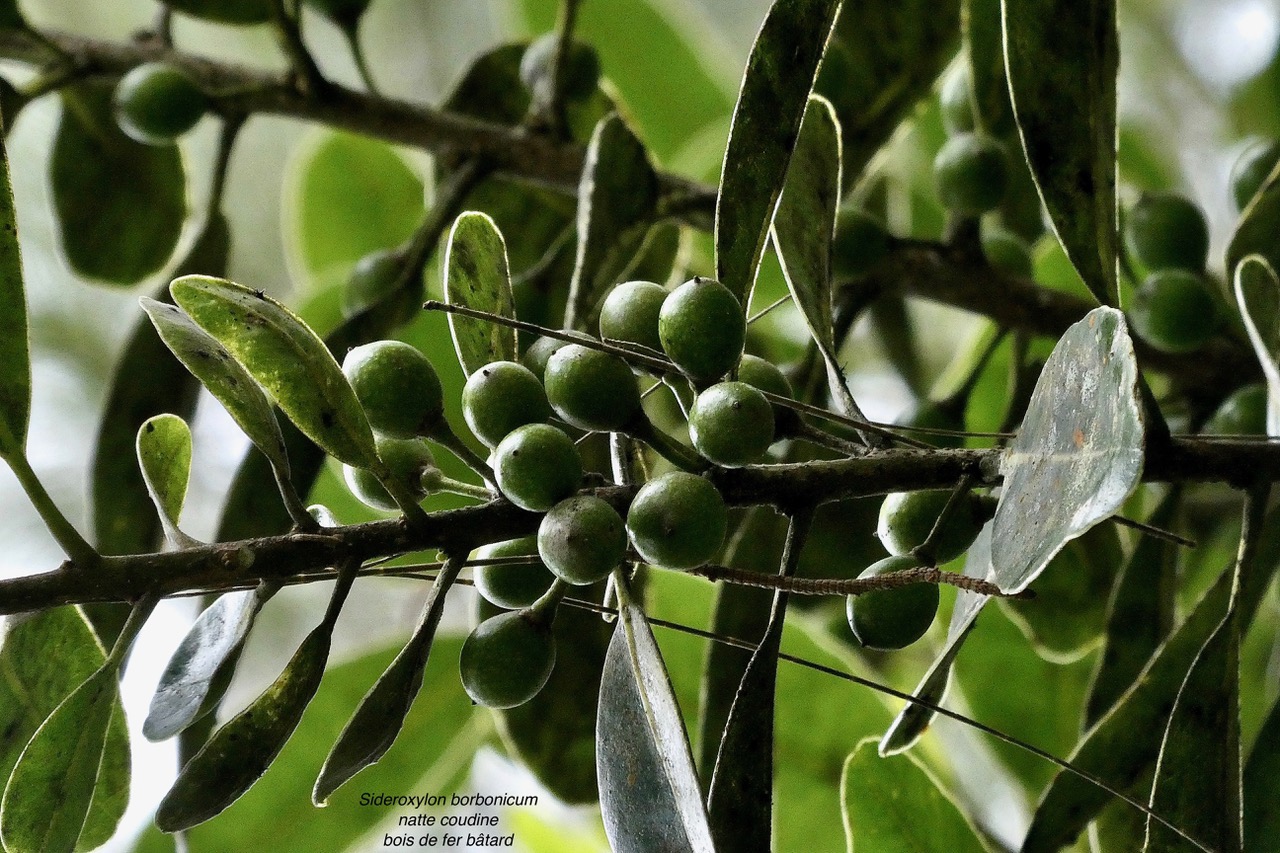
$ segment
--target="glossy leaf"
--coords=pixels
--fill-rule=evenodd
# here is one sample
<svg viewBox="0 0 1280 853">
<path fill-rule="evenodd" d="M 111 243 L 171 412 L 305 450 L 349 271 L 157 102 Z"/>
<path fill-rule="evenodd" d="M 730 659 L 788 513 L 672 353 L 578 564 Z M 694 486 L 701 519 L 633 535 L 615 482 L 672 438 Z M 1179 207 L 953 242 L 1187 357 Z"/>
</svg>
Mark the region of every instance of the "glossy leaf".
<svg viewBox="0 0 1280 853">
<path fill-rule="evenodd" d="M 106 757 L 108 748 L 118 748 L 118 742 L 108 742 L 108 732 L 113 714 L 122 714 L 117 683 L 118 666 L 108 665 L 99 669 L 65 699 L 41 725 L 23 751 L 8 780 L 0 808 L 0 839 L 7 850 L 73 850 L 88 824 L 95 791 L 102 781 L 117 794 L 108 800 L 98 799 L 98 809 L 108 808 L 110 815 L 94 815 L 95 835 L 100 836 L 102 825 L 115 826 L 123 813 L 128 797 L 128 762 Z M 106 761 L 118 778 L 100 780 L 99 771 Z M 123 786 L 118 774 L 124 773 Z"/>
<path fill-rule="evenodd" d="M 934 775 L 912 755 L 879 757 L 873 738 L 860 743 L 844 764 L 840 797 L 846 831 L 847 849 L 851 853 L 911 853 L 936 850 L 951 853 L 984 853 L 988 849 L 963 811 Z"/>
<path fill-rule="evenodd" d="M 1263 844 L 1280 836 L 1280 801 L 1275 796 L 1275 781 L 1280 770 L 1280 703 L 1275 703 L 1271 708 L 1249 754 L 1243 776 L 1243 816 L 1244 842 L 1246 850 L 1260 849 Z"/>
<path fill-rule="evenodd" d="M 579 320 L 588 322 L 609 289 L 625 277 L 637 258 L 656 212 L 659 194 L 658 180 L 643 145 L 618 114 L 613 113 L 598 124 L 589 144 L 578 190 L 577 228 L 577 251 L 569 299 L 570 313 L 566 320 L 566 327 L 574 327 Z"/>
<path fill-rule="evenodd" d="M 1280 281 L 1269 261 L 1259 255 L 1251 255 L 1242 259 L 1234 269 L 1234 294 L 1248 337 L 1261 366 L 1268 390 L 1267 429 L 1269 435 L 1280 435 L 1280 319 Z"/>
<path fill-rule="evenodd" d="M 839 0 L 775 0 L 753 45 L 740 91 L 726 150 L 716 211 L 715 244 L 717 278 L 746 305 L 748 301 L 809 98 L 840 4 Z"/>
<path fill-rule="evenodd" d="M 63 251 L 72 269 L 82 276 L 113 284 L 130 285 L 159 270 L 176 247 L 187 212 L 185 176 L 178 146 L 147 146 L 126 137 L 116 124 L 111 104 L 114 82 L 97 80 L 62 88 L 63 107 L 54 138 L 50 164 L 52 197 Z"/>
<path fill-rule="evenodd" d="M 1014 111 L 1026 157 L 1052 225 L 1066 253 L 1095 297 L 1105 305 L 1117 305 L 1118 221 L 1116 187 L 1118 33 L 1115 0 L 1004 0 L 1004 39 L 1007 70 Z"/>
<path fill-rule="evenodd" d="M 7 151 L 0 139 L 0 457 L 23 452 L 30 417 L 31 375 L 26 299 L 17 227 L 17 220 Z M 0 26 L 4 25 L 5 15 L 0 9 Z M 14 3 L 12 16 L 20 22 Z"/>
<path fill-rule="evenodd" d="M 288 472 L 288 460 L 281 431 L 270 402 L 257 381 L 216 338 L 207 332 L 182 310 L 174 305 L 144 298 L 140 303 L 163 342 L 178 359 L 223 406 L 254 444 L 281 470 Z"/>
<path fill-rule="evenodd" d="M 380 469 L 368 420 L 336 360 L 317 335 L 284 306 L 262 293 L 225 280 L 189 275 L 173 282 L 170 289 L 175 300 L 198 325 L 220 342 L 243 367 L 261 384 L 295 425 L 325 451 L 341 461 L 357 467 Z"/>
<path fill-rule="evenodd" d="M 623 604 L 605 660 L 597 725 L 597 770 L 600 786 L 600 807 L 611 846 L 618 853 L 645 853 L 655 850 L 685 850 L 709 853 L 715 850 L 682 718 L 674 697 L 666 668 L 643 612 L 632 603 Z"/>
<path fill-rule="evenodd" d="M 175 415 L 163 414 L 148 419 L 139 429 L 136 441 L 136 454 L 145 482 L 169 539 L 176 546 L 187 544 L 190 540 L 179 529 L 178 525 L 187 490 L 192 456 L 192 441 L 190 429 L 183 419 Z"/>
<path fill-rule="evenodd" d="M 514 317 L 515 313 L 505 243 L 493 220 L 486 213 L 468 212 L 458 217 L 451 230 L 444 258 L 444 289 L 447 302 L 507 317 Z M 450 314 L 449 321 L 459 361 L 468 375 L 488 363 L 499 360 L 516 360 L 516 333 L 514 329 L 491 322 Z"/>
<path fill-rule="evenodd" d="M 93 455 L 91 482 L 93 526 L 99 552 L 106 554 L 129 554 L 157 550 L 162 530 L 132 455 L 138 425 L 148 418 L 165 412 L 189 419 L 194 412 L 199 383 L 169 351 L 148 319 L 139 317 L 114 370 Z M 230 246 L 227 220 L 219 213 L 214 213 L 175 270 L 175 276 L 196 273 L 217 276 L 225 275 Z M 154 295 L 158 300 L 168 301 L 167 283 Z M 146 376 L 148 381 L 138 381 L 138 376 Z"/>
<path fill-rule="evenodd" d="M 1021 426 L 1002 461 L 1004 486 L 993 522 L 992 547 L 993 580 L 1006 592 L 1020 592 L 1028 586 L 1067 542 L 1116 512 L 1138 484 L 1143 470 L 1145 433 L 1136 359 L 1123 315 L 1113 308 L 1097 308 L 1063 334 L 1042 370 Z"/>
<path fill-rule="evenodd" d="M 273 591 L 261 586 L 253 590 L 227 593 L 219 597 L 201 613 L 177 647 L 162 674 L 143 726 L 143 734 L 152 741 L 164 740 L 182 731 L 209 710 L 210 701 L 219 699 L 229 680 L 257 613 Z"/>
</svg>

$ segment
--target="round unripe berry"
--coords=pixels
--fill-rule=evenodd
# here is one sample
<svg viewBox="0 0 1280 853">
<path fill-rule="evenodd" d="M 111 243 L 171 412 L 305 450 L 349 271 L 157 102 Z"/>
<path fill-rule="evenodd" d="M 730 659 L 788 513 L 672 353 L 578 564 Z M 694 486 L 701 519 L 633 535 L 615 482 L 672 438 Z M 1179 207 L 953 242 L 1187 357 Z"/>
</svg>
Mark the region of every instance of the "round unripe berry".
<svg viewBox="0 0 1280 853">
<path fill-rule="evenodd" d="M 858 277 L 868 272 L 888 254 L 890 246 L 890 236 L 881 221 L 865 211 L 855 208 L 845 208 L 839 211 L 832 250 L 833 269 L 837 276 L 848 278 Z"/>
<path fill-rule="evenodd" d="M 391 293 L 397 283 L 404 268 L 404 258 L 397 250 L 378 250 L 364 256 L 355 265 L 343 291 L 342 309 L 344 317 L 351 318 L 377 303 Z"/>
<path fill-rule="evenodd" d="M 695 400 L 689 414 L 688 424 L 693 445 L 702 456 L 715 464 L 727 467 L 738 467 L 760 461 L 773 441 L 775 429 L 773 407 L 759 390 L 743 382 L 721 382 L 701 392 Z"/>
<path fill-rule="evenodd" d="M 738 363 L 745 341 L 745 321 L 739 301 L 727 287 L 712 279 L 697 277 L 683 284 L 670 293 L 663 303 L 659 319 L 659 335 L 663 350 L 680 369 L 700 384 L 713 382 L 731 370 Z"/>
<path fill-rule="evenodd" d="M 1280 140 L 1260 139 L 1255 141 L 1242 152 L 1231 170 L 1230 182 L 1233 199 L 1237 209 L 1243 211 L 1260 189 L 1280 159 Z"/>
<path fill-rule="evenodd" d="M 555 666 L 556 646 L 551 628 L 536 615 L 523 610 L 501 614 L 484 621 L 467 637 L 461 649 L 459 662 L 461 681 L 469 697 L 478 704 L 500 709 L 517 707 L 529 701 L 545 686 Z"/>
<path fill-rule="evenodd" d="M 637 344 L 659 352 L 663 352 L 658 330 L 659 316 L 668 291 L 659 284 L 646 281 L 632 281 L 620 284 L 609 293 L 602 306 L 599 323 L 602 338 Z"/>
<path fill-rule="evenodd" d="M 770 361 L 751 354 L 744 354 L 738 366 L 738 381 L 746 384 L 765 392 L 790 399 L 794 399 L 794 392 L 790 382 L 779 368 Z"/>
<path fill-rule="evenodd" d="M 118 124 L 125 133 L 137 142 L 149 145 L 169 145 L 196 125 L 208 108 L 208 98 L 180 68 L 164 63 L 154 62 L 137 66 L 124 75 L 114 92 L 114 104 Z"/>
<path fill-rule="evenodd" d="M 476 589 L 487 601 L 499 607 L 512 610 L 530 606 L 545 594 L 551 585 L 553 578 L 543 563 L 515 565 L 481 565 L 473 567 L 473 582 Z M 537 556 L 536 536 L 527 536 L 522 538 L 485 545 L 473 552 L 472 557 L 480 560 L 513 557 Z"/>
<path fill-rule="evenodd" d="M 511 502 L 524 509 L 537 512 L 549 510 L 577 489 L 582 477 L 582 462 L 576 446 L 562 430 L 547 424 L 527 424 L 509 433 L 499 444 L 494 453 L 494 473 L 500 490 Z"/>
<path fill-rule="evenodd" d="M 1204 271 L 1210 245 L 1208 227 L 1203 214 L 1195 204 L 1185 197 L 1171 193 L 1147 193 L 1130 210 L 1125 223 L 1125 239 L 1130 250 L 1144 266 L 1151 270 L 1181 269 L 1193 272 Z"/>
<path fill-rule="evenodd" d="M 581 429 L 608 432 L 618 431 L 632 422 L 641 409 L 640 395 L 636 379 L 628 365 L 618 357 L 577 344 L 570 344 L 556 351 L 548 360 L 544 378 L 547 398 L 558 416 L 568 423 Z"/>
<path fill-rule="evenodd" d="M 343 371 L 355 392 L 374 430 L 392 437 L 407 438 L 428 434 L 438 423 L 443 415 L 443 399 L 440 381 L 428 358 L 415 347 L 399 341 L 383 340 L 353 348 L 347 354 L 343 363 Z"/>
<path fill-rule="evenodd" d="M 722 496 L 713 484 L 701 477 L 685 472 L 672 472 L 649 481 L 636 493 L 627 516 L 627 528 L 636 551 L 649 563 L 675 569 L 693 568 L 711 560 L 722 546 L 727 529 L 728 515 Z"/>
<path fill-rule="evenodd" d="M 551 415 L 551 410 L 541 383 L 529 369 L 520 364 L 508 361 L 498 361 L 483 366 L 468 378 L 462 393 L 462 405 L 464 418 L 472 432 L 488 447 L 495 447 L 513 430 L 526 424 L 546 421 Z"/>
<path fill-rule="evenodd" d="M 1005 149 L 997 140 L 974 133 L 962 133 L 951 138 L 940 149 L 934 161 L 934 179 L 939 199 L 944 207 L 961 215 L 976 216 L 996 208 L 1003 200 L 1009 184 L 1010 166 Z"/>
<path fill-rule="evenodd" d="M 1205 424 L 1201 432 L 1222 435 L 1262 435 L 1267 433 L 1267 406 L 1268 394 L 1265 384 L 1255 383 L 1238 388 L 1224 400 L 1212 416 Z"/>
<path fill-rule="evenodd" d="M 1015 276 L 1030 278 L 1033 274 L 1033 265 L 1030 245 L 1020 237 L 1012 232 L 1002 228 L 989 228 L 983 227 L 981 242 L 984 256 L 993 269 Z"/>
<path fill-rule="evenodd" d="M 569 584 L 586 585 L 603 580 L 622 560 L 626 551 L 627 537 L 621 516 L 608 503 L 592 495 L 575 495 L 556 504 L 542 519 L 537 536 L 538 551 L 543 561 L 554 574 Z"/>
<path fill-rule="evenodd" d="M 905 586 L 872 591 L 858 595 L 847 596 L 847 619 L 855 636 L 863 647 L 884 650 L 897 650 L 916 642 L 925 634 L 935 618 L 939 602 L 938 585 L 927 583 L 914 583 Z M 919 566 L 914 559 L 904 556 L 890 556 L 870 566 L 860 574 L 859 578 L 869 578 L 892 572 L 907 570 Z"/>
<path fill-rule="evenodd" d="M 1199 275 L 1183 270 L 1170 269 L 1153 272 L 1136 292 L 1129 314 L 1133 326 L 1140 336 L 1155 348 L 1172 353 L 1190 352 L 1204 345 L 1216 332 L 1219 320 L 1217 304 Z"/>
<path fill-rule="evenodd" d="M 436 469 L 435 459 L 429 447 L 420 439 L 402 439 L 379 436 L 375 442 L 378 456 L 390 471 L 390 475 L 409 494 L 418 499 L 426 496 L 427 492 L 423 485 L 423 473 Z M 344 479 L 355 497 L 372 508 L 387 511 L 395 511 L 399 508 L 392 496 L 372 472 L 366 469 L 344 465 Z"/>
<path fill-rule="evenodd" d="M 972 132 L 976 126 L 972 100 L 970 94 L 970 75 L 967 61 L 955 66 L 943 79 L 939 92 L 939 99 L 941 116 L 944 127 L 949 135 Z"/>
<path fill-rule="evenodd" d="M 893 555 L 906 555 L 925 542 L 950 497 L 950 491 L 924 491 L 891 493 L 882 503 L 878 519 L 877 534 L 885 548 Z M 984 522 L 975 497 L 966 493 L 952 513 L 937 542 L 934 555 L 939 564 L 948 562 L 964 553 L 976 537 Z"/>
<path fill-rule="evenodd" d="M 575 41 L 570 46 L 567 58 L 567 66 L 563 73 L 565 96 L 572 100 L 582 100 L 591 95 L 597 87 L 601 72 L 599 57 L 591 46 Z M 549 32 L 534 40 L 526 49 L 522 57 L 519 70 L 520 77 L 526 88 L 532 90 L 547 76 L 558 42 L 557 33 Z"/>
<path fill-rule="evenodd" d="M 560 349 L 569 344 L 565 341 L 549 337 L 539 337 L 530 345 L 521 358 L 521 363 L 531 371 L 540 382 L 544 381 L 546 365 L 552 355 Z"/>
</svg>

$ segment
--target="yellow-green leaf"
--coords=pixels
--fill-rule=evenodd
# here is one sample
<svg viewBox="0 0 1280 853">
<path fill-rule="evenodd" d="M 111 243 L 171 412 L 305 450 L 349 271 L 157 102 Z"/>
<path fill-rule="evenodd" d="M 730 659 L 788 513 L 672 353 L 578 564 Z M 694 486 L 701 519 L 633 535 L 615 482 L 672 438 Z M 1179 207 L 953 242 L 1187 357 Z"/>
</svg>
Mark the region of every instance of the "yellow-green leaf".
<svg viewBox="0 0 1280 853">
<path fill-rule="evenodd" d="M 7 152 L 0 139 L 0 457 L 23 452 L 30 415 L 31 384 L 26 301 L 17 229 L 17 221 Z"/>
<path fill-rule="evenodd" d="M 485 213 L 467 212 L 458 217 L 450 232 L 444 260 L 444 291 L 449 304 L 459 305 L 514 319 L 515 310 L 505 244 L 502 236 L 493 220 Z M 516 330 L 497 323 L 450 314 L 449 321 L 459 361 L 467 375 L 492 361 L 517 359 Z"/>
<path fill-rule="evenodd" d="M 139 429 L 136 440 L 136 455 L 149 493 L 161 518 L 168 538 L 175 545 L 185 544 L 187 538 L 180 532 L 178 525 L 188 485 L 192 455 L 192 439 L 189 427 L 182 418 L 171 414 L 163 414 L 148 419 Z"/>
</svg>

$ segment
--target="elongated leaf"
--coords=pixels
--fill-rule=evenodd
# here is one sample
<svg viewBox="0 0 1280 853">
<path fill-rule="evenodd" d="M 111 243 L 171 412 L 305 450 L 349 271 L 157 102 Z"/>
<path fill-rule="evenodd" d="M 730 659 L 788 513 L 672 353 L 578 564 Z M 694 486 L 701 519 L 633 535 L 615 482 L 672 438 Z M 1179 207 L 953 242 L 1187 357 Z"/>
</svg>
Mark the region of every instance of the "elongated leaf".
<svg viewBox="0 0 1280 853">
<path fill-rule="evenodd" d="M 148 489 L 169 539 L 174 545 L 183 545 L 190 541 L 179 529 L 178 525 L 187 490 L 192 456 L 192 443 L 191 432 L 185 421 L 176 415 L 162 414 L 149 419 L 140 427 L 136 441 L 136 451 L 138 462 Z"/>
<path fill-rule="evenodd" d="M 840 796 L 849 853 L 914 853 L 918 851 L 947 851 L 951 853 L 983 853 L 987 850 L 968 818 L 933 774 L 911 755 L 882 758 L 877 753 L 874 738 L 861 742 L 844 763 Z"/>
<path fill-rule="evenodd" d="M 1143 536 L 1122 568 L 1108 603 L 1107 622 L 1103 650 L 1093 677 L 1085 712 L 1085 725 L 1090 726 L 1106 713 L 1135 680 L 1162 640 L 1172 628 L 1177 544 L 1151 536 Z M 1173 488 L 1152 513 L 1148 523 L 1161 528 L 1171 528 L 1180 501 L 1181 491 Z"/>
<path fill-rule="evenodd" d="M 775 0 L 764 22 L 750 54 L 735 110 L 723 166 L 714 233 L 717 277 L 746 307 L 808 102 L 841 0 Z"/>
<path fill-rule="evenodd" d="M 1269 435 L 1280 435 L 1280 309 L 1280 281 L 1270 263 L 1261 255 L 1248 255 L 1234 269 L 1234 293 L 1248 337 L 1261 366 L 1268 387 L 1267 430 Z"/>
<path fill-rule="evenodd" d="M 1262 845 L 1280 836 L 1280 801 L 1275 796 L 1275 781 L 1280 770 L 1280 702 L 1272 706 L 1253 745 L 1244 769 L 1243 782 L 1244 845 L 1246 850 L 1263 849 Z"/>
<path fill-rule="evenodd" d="M 993 580 L 1007 593 L 1025 589 L 1064 545 L 1118 510 L 1140 481 L 1143 467 L 1145 432 L 1136 358 L 1122 313 L 1104 306 L 1091 312 L 1063 335 L 1046 363 L 1031 398 L 1021 428 L 1002 461 L 1004 487 L 993 522 L 992 550 Z"/>
<path fill-rule="evenodd" d="M 448 302 L 507 317 L 515 317 L 515 311 L 505 245 L 502 235 L 491 218 L 484 213 L 468 212 L 458 217 L 451 230 L 444 260 L 445 276 L 445 295 Z M 476 319 L 450 315 L 449 322 L 459 360 L 465 373 L 469 375 L 490 361 L 516 359 L 516 332 L 512 328 Z"/>
<path fill-rule="evenodd" d="M 1273 237 L 1280 222 L 1280 181 L 1272 171 L 1257 193 L 1244 209 L 1229 242 L 1225 255 L 1226 270 L 1233 276 L 1241 263 L 1250 255 L 1260 255 L 1273 270 L 1280 265 L 1280 253 L 1277 249 Z"/>
<path fill-rule="evenodd" d="M 1115 0 L 1003 0 L 1005 55 L 1015 117 L 1029 165 L 1054 230 L 1073 265 L 1096 298 L 1105 305 L 1117 305 L 1118 222 L 1116 188 L 1117 117 L 1116 83 L 1119 53 Z"/>
<path fill-rule="evenodd" d="M 971 85 L 971 97 L 977 125 L 987 132 L 1004 137 L 1015 129 L 1004 60 L 1001 0 L 963 0 L 962 21 L 967 51 L 966 57 Z"/>
<path fill-rule="evenodd" d="M 257 381 L 216 338 L 204 330 L 181 309 L 173 305 L 143 298 L 141 304 L 164 343 L 177 358 L 224 407 L 249 438 L 274 465 L 287 472 L 288 460 L 281 431 L 270 402 Z"/>
<path fill-rule="evenodd" d="M 296 727 L 319 686 L 329 653 L 332 625 L 322 623 L 304 639 L 276 681 L 248 707 L 221 727 L 183 769 L 160 805 L 156 818 L 156 825 L 168 832 L 184 829 L 206 821 L 224 810 L 258 780 L 274 760 Z"/>
<path fill-rule="evenodd" d="M 113 81 L 94 80 L 62 89 L 63 109 L 55 135 L 50 165 L 53 200 L 63 251 L 72 269 L 83 276 L 114 284 L 132 284 L 159 270 L 175 249 L 187 214 L 185 176 L 178 146 L 149 146 L 134 141 L 119 131 L 112 108 Z"/>
<path fill-rule="evenodd" d="M 189 275 L 173 282 L 170 289 L 175 300 L 197 324 L 222 344 L 244 366 L 302 432 L 335 458 L 357 467 L 380 469 L 368 420 L 336 360 L 319 337 L 284 306 L 264 294 L 225 280 Z"/>
<path fill-rule="evenodd" d="M 658 181 L 643 145 L 618 114 L 612 113 L 598 124 L 590 142 L 578 191 L 577 234 L 577 251 L 569 299 L 570 313 L 565 325 L 572 327 L 579 320 L 588 321 L 610 287 L 618 282 L 632 265 L 641 249 L 656 211 L 659 193 Z"/>
<path fill-rule="evenodd" d="M 643 612 L 629 601 L 622 608 L 605 660 L 597 725 L 597 768 L 602 816 L 612 848 L 619 853 L 648 853 L 655 850 L 685 850 L 709 853 L 715 850 L 684 726 L 663 660 Z"/>
<path fill-rule="evenodd" d="M 7 152 L 0 139 L 0 457 L 23 452 L 30 415 L 31 385 L 26 300 L 17 228 L 17 220 Z"/>
<path fill-rule="evenodd" d="M 149 320 L 140 317 L 128 340 L 113 375 L 93 455 L 91 488 L 93 521 L 97 549 L 103 554 L 129 554 L 158 549 L 162 530 L 132 455 L 138 425 L 148 418 L 165 412 L 189 419 L 194 412 L 199 383 L 169 351 Z M 230 246 L 228 225 L 224 216 L 217 212 L 207 222 L 185 258 L 176 267 L 175 276 L 197 273 L 215 276 L 225 276 Z M 168 301 L 167 282 L 154 296 L 161 301 Z M 148 381 L 138 381 L 139 376 L 146 376 Z"/>
<path fill-rule="evenodd" d="M 143 726 L 143 734 L 152 741 L 164 740 L 183 730 L 210 709 L 208 700 L 220 698 L 227 683 L 257 613 L 271 593 L 269 588 L 260 587 L 254 590 L 228 593 L 221 596 L 202 612 L 171 657 L 160 679 Z"/>
<path fill-rule="evenodd" d="M 112 715 L 120 710 L 116 666 L 103 666 L 66 698 L 41 725 L 21 754 L 8 781 L 0 808 L 0 839 L 7 850 L 58 851 L 75 849 L 87 822 L 107 744 L 107 734 Z M 124 799 L 111 803 L 115 824 L 123 813 Z M 127 776 L 127 761 L 122 769 Z"/>
</svg>

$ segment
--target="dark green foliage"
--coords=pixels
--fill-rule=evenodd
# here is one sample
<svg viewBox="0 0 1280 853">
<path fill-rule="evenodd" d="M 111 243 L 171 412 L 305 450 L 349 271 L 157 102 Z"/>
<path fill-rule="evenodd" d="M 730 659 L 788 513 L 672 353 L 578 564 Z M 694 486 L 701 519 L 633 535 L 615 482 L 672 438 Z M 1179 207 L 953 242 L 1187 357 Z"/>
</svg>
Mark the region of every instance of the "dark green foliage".
<svg viewBox="0 0 1280 853">
<path fill-rule="evenodd" d="M 849 596 L 847 600 L 847 619 L 855 637 L 861 645 L 872 649 L 893 650 L 902 649 L 920 639 L 931 625 L 938 609 L 939 596 L 937 584 L 916 583 L 899 587 L 876 590 Z M 887 573 L 912 569 L 918 566 L 918 561 L 906 556 L 890 556 L 870 566 L 859 575 L 860 579 L 874 578 Z"/>
<path fill-rule="evenodd" d="M 636 495 L 627 516 L 627 527 L 633 546 L 645 560 L 655 565 L 678 569 L 695 567 L 710 560 L 723 544 L 727 526 L 727 514 L 723 499 L 715 486 L 702 477 L 682 472 L 673 472 L 654 479 L 644 485 Z"/>
<path fill-rule="evenodd" d="M 855 277 L 868 273 L 888 252 L 891 238 L 882 222 L 867 212 L 856 208 L 843 208 L 838 215 L 835 236 L 832 248 L 832 263 L 835 274 L 841 277 Z"/>
</svg>

